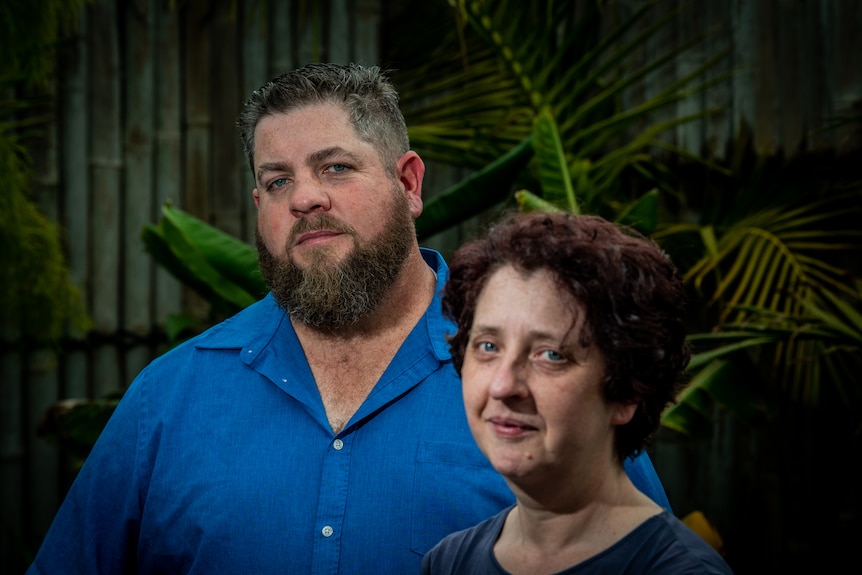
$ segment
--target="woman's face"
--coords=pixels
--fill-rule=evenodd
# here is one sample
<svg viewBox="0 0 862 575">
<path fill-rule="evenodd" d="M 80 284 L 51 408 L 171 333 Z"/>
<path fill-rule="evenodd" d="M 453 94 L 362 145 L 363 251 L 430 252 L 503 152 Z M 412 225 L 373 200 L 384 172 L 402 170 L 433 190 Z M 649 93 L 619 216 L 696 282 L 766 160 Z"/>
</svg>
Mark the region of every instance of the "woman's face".
<svg viewBox="0 0 862 575">
<path fill-rule="evenodd" d="M 503 476 L 519 485 L 534 484 L 569 476 L 578 477 L 587 470 L 604 469 L 613 464 L 613 440 L 615 426 L 629 421 L 635 408 L 608 403 L 601 392 L 606 360 L 597 346 L 581 347 L 578 343 L 584 320 L 583 309 L 573 297 L 555 284 L 551 273 L 544 270 L 525 275 L 508 265 L 493 273 L 478 298 L 462 369 L 463 396 L 470 428 L 481 450 Z"/>
</svg>

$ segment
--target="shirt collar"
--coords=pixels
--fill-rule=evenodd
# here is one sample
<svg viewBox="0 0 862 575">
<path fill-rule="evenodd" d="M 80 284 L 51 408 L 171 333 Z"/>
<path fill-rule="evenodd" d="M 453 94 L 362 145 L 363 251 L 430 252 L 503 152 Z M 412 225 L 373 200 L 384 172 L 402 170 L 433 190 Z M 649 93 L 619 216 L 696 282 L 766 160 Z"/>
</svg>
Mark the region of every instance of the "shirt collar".
<svg viewBox="0 0 862 575">
<path fill-rule="evenodd" d="M 437 280 L 435 288 L 434 298 L 425 314 L 427 321 L 429 340 L 434 353 L 438 360 L 447 361 L 451 359 L 447 336 L 455 333 L 456 329 L 454 322 L 446 318 L 442 312 L 442 290 L 448 278 L 449 270 L 448 266 L 440 253 L 434 250 L 426 248 L 420 248 L 424 259 L 435 273 Z"/>
</svg>

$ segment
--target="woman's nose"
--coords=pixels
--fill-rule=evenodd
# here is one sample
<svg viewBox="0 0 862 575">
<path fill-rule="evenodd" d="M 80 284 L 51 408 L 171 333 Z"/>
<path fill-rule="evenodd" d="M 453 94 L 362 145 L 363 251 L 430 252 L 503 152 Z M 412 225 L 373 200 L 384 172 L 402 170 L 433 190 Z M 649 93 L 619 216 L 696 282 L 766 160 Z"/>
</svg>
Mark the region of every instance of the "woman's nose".
<svg viewBox="0 0 862 575">
<path fill-rule="evenodd" d="M 500 364 L 493 374 L 489 389 L 489 393 L 493 398 L 501 400 L 511 398 L 522 398 L 527 396 L 529 392 L 524 375 L 524 368 L 516 362 L 505 362 Z"/>
</svg>

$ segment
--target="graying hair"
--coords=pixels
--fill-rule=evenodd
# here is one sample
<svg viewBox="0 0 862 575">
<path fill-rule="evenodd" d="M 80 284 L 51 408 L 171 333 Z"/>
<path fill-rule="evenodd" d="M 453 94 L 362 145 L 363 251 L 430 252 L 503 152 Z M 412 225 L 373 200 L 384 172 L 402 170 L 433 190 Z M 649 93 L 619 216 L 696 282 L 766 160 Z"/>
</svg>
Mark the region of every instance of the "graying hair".
<svg viewBox="0 0 862 575">
<path fill-rule="evenodd" d="M 246 156 L 254 177 L 254 165 L 253 160 L 255 145 L 254 132 L 258 123 L 266 116 L 289 112 L 310 105 L 330 103 L 343 107 L 348 113 L 353 127 L 359 138 L 375 147 L 387 171 L 394 177 L 396 161 L 410 149 L 406 125 L 398 103 L 398 93 L 384 72 L 377 66 L 366 67 L 356 64 L 341 65 L 328 63 L 313 63 L 283 74 L 275 78 L 253 93 L 243 106 L 236 123 Z"/>
</svg>

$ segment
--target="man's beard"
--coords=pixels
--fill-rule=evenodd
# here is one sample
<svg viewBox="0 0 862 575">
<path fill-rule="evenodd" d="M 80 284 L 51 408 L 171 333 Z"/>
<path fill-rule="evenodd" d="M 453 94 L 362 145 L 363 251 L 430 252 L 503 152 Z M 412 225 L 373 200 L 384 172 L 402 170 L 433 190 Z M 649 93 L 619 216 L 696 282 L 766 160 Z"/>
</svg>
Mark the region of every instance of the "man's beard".
<svg viewBox="0 0 862 575">
<path fill-rule="evenodd" d="M 352 227 L 325 214 L 299 220 L 291 233 L 282 259 L 277 258 L 265 246 L 257 229 L 256 241 L 262 275 L 278 303 L 294 319 L 315 328 L 333 330 L 353 324 L 373 311 L 380 305 L 403 266 L 412 248 L 415 235 L 414 223 L 406 200 L 399 190 L 393 190 L 396 196 L 389 209 L 390 214 L 383 233 L 369 241 L 360 241 Z M 340 263 L 332 263 L 333 251 L 326 246 L 309 250 L 308 263 L 305 269 L 299 267 L 290 255 L 290 248 L 298 234 L 319 229 L 335 230 L 351 235 L 358 244 Z"/>
</svg>

